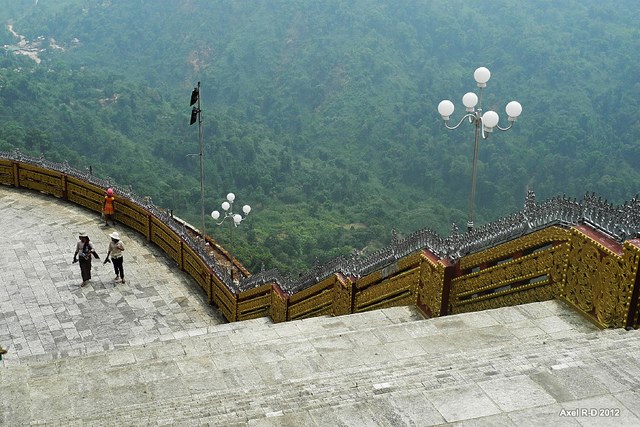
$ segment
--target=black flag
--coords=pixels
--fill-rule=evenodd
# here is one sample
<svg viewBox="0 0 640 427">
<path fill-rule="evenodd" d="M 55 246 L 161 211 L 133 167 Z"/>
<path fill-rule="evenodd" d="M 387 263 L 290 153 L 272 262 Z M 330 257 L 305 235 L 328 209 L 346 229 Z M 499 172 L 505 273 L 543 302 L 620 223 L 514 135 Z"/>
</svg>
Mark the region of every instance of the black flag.
<svg viewBox="0 0 640 427">
<path fill-rule="evenodd" d="M 196 86 L 193 91 L 191 95 L 190 106 L 194 105 L 198 100 L 199 94 L 198 88 Z"/>
</svg>

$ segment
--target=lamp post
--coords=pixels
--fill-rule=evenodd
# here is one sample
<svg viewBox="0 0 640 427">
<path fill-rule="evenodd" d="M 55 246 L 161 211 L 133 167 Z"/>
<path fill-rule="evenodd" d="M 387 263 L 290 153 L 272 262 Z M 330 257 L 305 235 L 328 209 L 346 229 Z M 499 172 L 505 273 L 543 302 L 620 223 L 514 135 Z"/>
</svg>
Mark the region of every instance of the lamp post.
<svg viewBox="0 0 640 427">
<path fill-rule="evenodd" d="M 221 219 L 221 213 L 217 210 L 215 210 L 210 214 L 217 226 L 223 225 L 225 219 L 230 218 L 232 221 L 231 233 L 230 238 L 231 242 L 231 246 L 233 246 L 233 229 L 236 227 L 247 217 L 251 210 L 250 205 L 244 205 L 241 210 L 244 214 L 244 218 L 241 214 L 233 213 L 233 204 L 235 200 L 235 193 L 227 193 L 226 200 L 221 205 L 221 207 L 224 212 L 224 215 Z M 230 277 L 233 282 L 233 256 L 230 250 L 229 252 L 230 256 Z"/>
<path fill-rule="evenodd" d="M 444 121 L 445 127 L 450 130 L 457 129 L 467 119 L 474 127 L 474 153 L 473 157 L 471 187 L 469 207 L 467 222 L 467 230 L 470 231 L 474 228 L 473 218 L 476 187 L 476 179 L 479 139 L 487 139 L 494 129 L 505 131 L 509 130 L 520 115 L 522 111 L 522 107 L 520 103 L 516 101 L 512 101 L 507 104 L 505 109 L 508 117 L 508 126 L 503 128 L 498 125 L 499 121 L 499 115 L 494 111 L 490 110 L 483 113 L 482 106 L 482 93 L 491 75 L 490 71 L 484 67 L 478 67 L 474 73 L 474 78 L 477 82 L 478 94 L 471 92 L 466 93 L 461 100 L 466 109 L 466 113 L 455 126 L 449 126 L 450 117 L 454 110 L 454 104 L 449 100 L 444 100 L 439 103 L 438 107 L 438 111 Z"/>
</svg>

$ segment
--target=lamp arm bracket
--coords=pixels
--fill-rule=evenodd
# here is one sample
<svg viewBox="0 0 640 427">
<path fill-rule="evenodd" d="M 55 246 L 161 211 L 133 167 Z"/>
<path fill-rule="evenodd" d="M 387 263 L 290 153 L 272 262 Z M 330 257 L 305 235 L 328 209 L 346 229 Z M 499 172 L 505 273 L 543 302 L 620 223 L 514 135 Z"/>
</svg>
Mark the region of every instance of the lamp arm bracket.
<svg viewBox="0 0 640 427">
<path fill-rule="evenodd" d="M 506 131 L 512 128 L 514 122 L 511 122 L 508 127 L 504 128 L 503 128 L 498 125 L 499 126 L 495 126 L 501 131 Z"/>
<path fill-rule="evenodd" d="M 474 118 L 476 117 L 475 113 L 466 113 L 455 126 L 449 126 L 445 120 L 445 124 L 444 122 L 446 128 L 450 130 L 454 130 L 461 126 L 465 119 L 470 118 Z"/>
<path fill-rule="evenodd" d="M 233 213 L 234 212 L 225 212 L 225 215 L 221 218 L 220 222 L 218 222 L 214 220 L 214 223 L 219 226 L 223 224 L 227 218 L 228 218 L 232 217 Z"/>
</svg>

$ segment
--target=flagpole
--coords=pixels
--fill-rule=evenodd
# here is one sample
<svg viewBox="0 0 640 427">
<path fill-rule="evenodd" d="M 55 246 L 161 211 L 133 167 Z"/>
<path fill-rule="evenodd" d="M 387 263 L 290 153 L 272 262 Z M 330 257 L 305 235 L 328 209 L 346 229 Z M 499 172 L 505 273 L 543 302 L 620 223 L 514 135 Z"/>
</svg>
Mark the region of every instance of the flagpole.
<svg viewBox="0 0 640 427">
<path fill-rule="evenodd" d="M 190 125 L 194 124 L 197 118 L 199 132 L 198 137 L 200 150 L 199 154 L 200 162 L 200 179 L 201 201 L 201 232 L 204 244 L 206 244 L 205 206 L 204 187 L 204 146 L 203 139 L 202 120 L 201 109 L 200 82 L 198 82 L 191 95 L 191 103 L 192 107 L 197 101 L 197 107 L 193 107 L 191 115 L 191 120 Z"/>
</svg>

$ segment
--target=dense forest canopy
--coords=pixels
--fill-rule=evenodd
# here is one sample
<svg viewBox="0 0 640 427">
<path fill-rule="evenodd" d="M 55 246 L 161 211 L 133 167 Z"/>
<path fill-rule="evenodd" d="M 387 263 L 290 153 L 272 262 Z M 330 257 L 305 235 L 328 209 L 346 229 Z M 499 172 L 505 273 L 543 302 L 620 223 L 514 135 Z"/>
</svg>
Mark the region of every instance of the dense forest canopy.
<svg viewBox="0 0 640 427">
<path fill-rule="evenodd" d="M 464 226 L 468 204 L 473 146 L 472 125 L 450 132 L 445 129 L 436 108 L 441 99 L 451 99 L 457 107 L 452 119 L 462 117 L 462 94 L 476 89 L 472 71 L 484 65 L 493 73 L 483 97 L 483 106 L 501 113 L 501 125 L 507 125 L 503 107 L 514 98 L 524 106 L 523 114 L 510 132 L 496 132 L 480 144 L 475 224 L 483 224 L 521 208 L 527 188 L 543 198 L 564 194 L 575 198 L 592 191 L 619 204 L 638 193 L 640 143 L 640 4 L 634 0 L 529 0 L 455 1 L 303 0 L 269 1 L 199 0 L 177 1 L 119 0 L 0 0 L 0 145 L 0 152 L 14 149 L 92 169 L 98 175 L 115 179 L 194 224 L 200 224 L 200 190 L 197 157 L 188 156 L 199 151 L 197 126 L 189 126 L 191 89 L 200 81 L 205 149 L 205 182 L 207 210 L 217 209 L 228 191 L 236 192 L 238 204 L 252 204 L 251 217 L 234 233 L 233 252 L 251 270 L 274 267 L 293 273 L 352 250 L 370 251 L 388 243 L 393 227 L 402 234 L 426 227 L 448 236 L 452 222 Z M 230 233 L 208 221 L 208 232 L 224 244 L 230 244 Z"/>
</svg>

